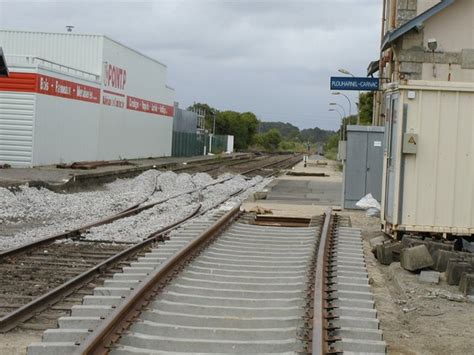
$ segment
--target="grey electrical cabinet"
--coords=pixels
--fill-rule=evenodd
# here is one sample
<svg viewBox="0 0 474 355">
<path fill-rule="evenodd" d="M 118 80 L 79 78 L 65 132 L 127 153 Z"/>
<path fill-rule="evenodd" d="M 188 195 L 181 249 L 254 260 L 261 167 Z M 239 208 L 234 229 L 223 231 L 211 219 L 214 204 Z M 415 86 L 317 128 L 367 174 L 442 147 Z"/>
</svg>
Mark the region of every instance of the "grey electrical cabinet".
<svg viewBox="0 0 474 355">
<path fill-rule="evenodd" d="M 383 167 L 384 141 L 384 127 L 374 126 L 362 126 L 348 125 L 347 129 L 346 160 L 344 166 L 344 189 L 343 200 L 344 208 L 348 209 L 352 209 L 356 208 L 355 204 L 366 194 L 371 193 L 376 200 L 380 202 L 381 198 Z"/>
</svg>

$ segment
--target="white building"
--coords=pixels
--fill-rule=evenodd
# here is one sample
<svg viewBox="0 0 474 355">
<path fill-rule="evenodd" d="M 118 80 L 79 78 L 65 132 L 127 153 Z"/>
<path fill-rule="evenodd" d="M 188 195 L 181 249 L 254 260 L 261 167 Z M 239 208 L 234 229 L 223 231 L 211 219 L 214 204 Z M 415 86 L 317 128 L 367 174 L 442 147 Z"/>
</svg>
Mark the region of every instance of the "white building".
<svg viewBox="0 0 474 355">
<path fill-rule="evenodd" d="M 86 35 L 66 33 L 50 33 L 7 31 L 0 31 L 0 43 L 5 53 L 10 74 L 8 78 L 0 78 L 0 163 L 8 163 L 14 166 L 28 166 L 85 161 L 140 158 L 155 156 L 169 156 L 171 152 L 173 119 L 174 90 L 166 86 L 166 66 L 155 60 L 102 35 Z"/>
</svg>

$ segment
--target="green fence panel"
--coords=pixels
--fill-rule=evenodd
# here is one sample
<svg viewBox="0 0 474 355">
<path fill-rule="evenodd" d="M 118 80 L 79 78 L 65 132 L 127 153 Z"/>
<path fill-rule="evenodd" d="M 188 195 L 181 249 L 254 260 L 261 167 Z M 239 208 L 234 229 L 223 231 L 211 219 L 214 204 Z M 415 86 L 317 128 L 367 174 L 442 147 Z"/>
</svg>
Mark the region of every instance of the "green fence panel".
<svg viewBox="0 0 474 355">
<path fill-rule="evenodd" d="M 211 153 L 216 154 L 218 154 L 226 151 L 227 149 L 227 135 L 213 135 L 212 140 L 212 146 Z"/>
<path fill-rule="evenodd" d="M 204 147 L 208 145 L 208 135 L 204 134 L 181 132 L 173 131 L 172 150 L 172 156 L 179 157 L 183 157 L 200 155 L 204 155 Z"/>
</svg>

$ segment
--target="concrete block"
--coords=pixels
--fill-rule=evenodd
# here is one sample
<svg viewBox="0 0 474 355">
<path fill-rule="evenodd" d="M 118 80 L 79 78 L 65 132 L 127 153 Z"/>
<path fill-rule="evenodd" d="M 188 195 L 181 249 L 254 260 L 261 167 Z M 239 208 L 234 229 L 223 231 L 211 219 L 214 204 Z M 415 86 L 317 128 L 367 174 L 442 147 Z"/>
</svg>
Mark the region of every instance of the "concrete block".
<svg viewBox="0 0 474 355">
<path fill-rule="evenodd" d="M 102 305 L 74 305 L 71 309 L 71 316 L 76 317 L 105 317 L 109 314 L 111 313 L 114 308 L 112 306 Z"/>
<path fill-rule="evenodd" d="M 458 260 L 460 259 L 450 259 L 448 262 L 447 271 L 446 269 L 447 283 L 450 285 L 459 285 L 461 277 L 463 273 L 470 273 L 474 272 L 474 271 L 470 263 L 463 261 Z"/>
<path fill-rule="evenodd" d="M 132 289 L 131 288 L 113 287 L 96 287 L 94 290 L 94 295 L 97 296 L 125 296 L 131 293 Z"/>
<path fill-rule="evenodd" d="M 397 9 L 400 10 L 406 10 L 408 7 L 407 2 L 408 4 L 408 0 L 398 0 Z"/>
<path fill-rule="evenodd" d="M 461 276 L 459 288 L 463 295 L 468 296 L 474 296 L 474 273 L 463 273 Z"/>
<path fill-rule="evenodd" d="M 386 244 L 380 244 L 376 246 L 376 257 L 379 262 L 383 265 L 390 265 L 393 261 L 393 254 L 392 249 L 389 243 L 384 243 Z"/>
<path fill-rule="evenodd" d="M 267 198 L 268 193 L 267 192 L 259 191 L 261 192 L 255 192 L 254 195 L 253 193 L 254 201 L 261 200 L 266 200 Z"/>
<path fill-rule="evenodd" d="M 424 240 L 420 237 L 416 237 L 407 235 L 404 235 L 402 238 L 401 242 L 403 246 L 403 248 L 409 248 L 420 245 L 424 245 L 425 244 Z"/>
<path fill-rule="evenodd" d="M 341 338 L 367 340 L 376 340 L 383 341 L 383 335 L 381 330 L 354 328 L 344 328 L 342 329 L 338 329 L 334 331 L 335 335 L 341 337 Z"/>
<path fill-rule="evenodd" d="M 97 316 L 98 317 L 62 317 L 58 318 L 58 323 L 60 328 L 67 329 L 85 329 L 92 330 L 96 328 L 98 324 L 102 321 L 102 318 Z"/>
<path fill-rule="evenodd" d="M 370 287 L 368 284 L 348 283 L 339 282 L 331 288 L 340 291 L 346 291 L 353 292 L 351 291 L 360 292 L 365 292 L 369 293 L 370 291 Z"/>
<path fill-rule="evenodd" d="M 407 9 L 409 10 L 416 11 L 417 9 L 417 0 L 408 0 L 407 3 Z"/>
<path fill-rule="evenodd" d="M 397 27 L 401 26 L 409 21 L 415 17 L 416 17 L 416 11 L 404 9 L 398 9 L 397 14 Z"/>
<path fill-rule="evenodd" d="M 419 275 L 419 281 L 422 282 L 429 283 L 433 283 L 438 284 L 439 282 L 440 277 L 440 273 L 436 271 L 421 271 Z"/>
<path fill-rule="evenodd" d="M 33 343 L 28 346 L 27 353 L 29 355 L 55 355 L 74 354 L 79 348 L 79 344 L 75 344 L 70 342 L 57 342 L 43 343 L 39 342 L 37 343 Z"/>
<path fill-rule="evenodd" d="M 335 298 L 340 298 L 354 300 L 358 300 L 373 301 L 373 294 L 370 292 L 349 291 L 338 290 L 336 291 L 331 291 L 331 295 Z"/>
<path fill-rule="evenodd" d="M 338 349 L 343 351 L 343 353 L 364 354 L 385 354 L 387 346 L 385 341 L 381 341 L 362 339 L 364 340 L 356 339 L 352 339 L 344 338 L 339 340 L 334 343 L 334 347 Z"/>
<path fill-rule="evenodd" d="M 425 56 L 426 56 L 425 52 L 423 48 L 423 34 L 417 34 L 416 38 L 414 35 L 417 32 L 414 32 L 406 35 L 409 37 L 403 39 L 403 47 L 404 49 L 400 51 L 400 61 L 405 62 L 422 63 L 426 60 Z"/>
<path fill-rule="evenodd" d="M 435 241 L 428 241 L 426 244 L 427 247 L 431 255 L 432 255 L 433 259 L 435 258 L 435 253 L 440 250 L 450 251 L 454 251 L 453 250 L 454 245 L 451 243 L 446 243 Z"/>
<path fill-rule="evenodd" d="M 474 49 L 462 49 L 461 54 L 461 65 L 462 69 L 474 69 Z"/>
<path fill-rule="evenodd" d="M 331 302 L 336 307 L 348 307 L 359 308 L 374 309 L 375 307 L 375 302 L 372 300 L 350 299 L 351 298 L 339 298 Z"/>
<path fill-rule="evenodd" d="M 437 250 L 435 250 L 433 254 L 434 265 L 434 269 L 440 272 L 445 272 L 447 268 L 448 261 L 452 258 L 456 258 L 458 255 L 458 253 L 441 249 Z"/>
<path fill-rule="evenodd" d="M 330 322 L 330 325 L 337 327 L 344 328 L 348 327 L 349 328 L 376 329 L 374 330 L 379 329 L 379 320 L 375 318 L 366 318 L 345 316 L 341 316 L 335 319 Z"/>
<path fill-rule="evenodd" d="M 97 296 L 87 295 L 83 297 L 83 304 L 86 305 L 104 305 L 117 306 L 123 301 L 124 297 L 118 296 Z"/>
<path fill-rule="evenodd" d="M 88 335 L 89 337 L 90 333 L 87 329 L 47 329 L 43 334 L 43 342 L 73 342 L 71 343 L 82 342 Z"/>
<path fill-rule="evenodd" d="M 401 266 L 405 269 L 410 271 L 414 271 L 433 266 L 434 262 L 428 250 L 425 245 L 419 245 L 411 248 L 403 249 L 401 252 L 400 260 Z"/>
<path fill-rule="evenodd" d="M 377 311 L 374 309 L 367 308 L 345 307 L 338 307 L 338 308 L 334 310 L 334 315 L 335 314 L 339 316 L 360 317 L 365 318 L 377 318 Z"/>
<path fill-rule="evenodd" d="M 373 238 L 369 240 L 369 243 L 371 247 L 373 252 L 376 250 L 377 245 L 381 245 L 382 244 L 387 240 L 385 236 L 380 236 Z"/>
</svg>

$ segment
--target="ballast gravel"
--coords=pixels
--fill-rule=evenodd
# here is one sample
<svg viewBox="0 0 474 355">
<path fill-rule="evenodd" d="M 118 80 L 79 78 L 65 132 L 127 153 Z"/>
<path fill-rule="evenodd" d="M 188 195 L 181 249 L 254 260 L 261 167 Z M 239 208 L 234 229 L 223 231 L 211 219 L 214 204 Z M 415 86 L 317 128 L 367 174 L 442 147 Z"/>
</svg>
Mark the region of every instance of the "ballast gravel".
<svg viewBox="0 0 474 355">
<path fill-rule="evenodd" d="M 181 196 L 173 199 L 163 204 L 158 205 L 137 215 L 118 220 L 110 224 L 92 228 L 84 237 L 89 240 L 122 242 L 131 243 L 139 242 L 151 234 L 164 227 L 180 220 L 190 215 L 201 205 L 200 211 L 205 211 L 214 207 L 221 202 L 227 199 L 230 195 L 246 189 L 262 182 L 262 178 L 258 177 L 248 180 L 241 176 L 236 176 L 226 182 L 208 187 L 198 192 Z M 232 199 L 236 203 L 245 196 L 239 196 Z M 207 184 L 214 182 L 210 180 L 205 183 Z"/>
<path fill-rule="evenodd" d="M 43 188 L 39 189 L 23 186 L 16 193 L 0 187 L 0 250 L 4 250 L 22 245 L 38 239 L 43 238 L 95 222 L 107 216 L 117 213 L 138 203 L 152 203 L 226 179 L 231 179 L 224 183 L 215 185 L 198 192 L 173 199 L 134 216 L 116 221 L 110 224 L 91 229 L 84 237 L 89 239 L 122 242 L 137 242 L 161 227 L 168 225 L 190 214 L 201 204 L 204 210 L 212 206 L 236 192 L 249 186 L 267 184 L 269 180 L 258 177 L 248 180 L 241 176 L 223 175 L 216 179 L 202 172 L 192 175 L 185 173 L 163 172 L 149 170 L 132 179 L 119 179 L 105 186 L 102 191 L 84 192 L 69 194 L 56 193 Z M 238 196 L 243 198 L 252 192 Z"/>
</svg>

